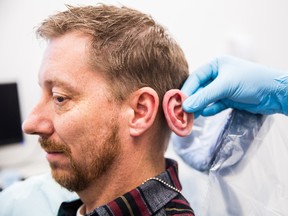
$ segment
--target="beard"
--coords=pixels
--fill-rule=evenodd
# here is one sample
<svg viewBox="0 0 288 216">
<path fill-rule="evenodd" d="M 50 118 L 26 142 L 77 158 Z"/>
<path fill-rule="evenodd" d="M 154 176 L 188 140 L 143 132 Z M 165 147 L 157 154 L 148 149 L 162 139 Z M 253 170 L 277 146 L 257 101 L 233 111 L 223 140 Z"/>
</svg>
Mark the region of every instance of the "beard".
<svg viewBox="0 0 288 216">
<path fill-rule="evenodd" d="M 87 143 L 79 150 L 81 151 L 76 153 L 81 156 L 79 161 L 72 157 L 71 149 L 67 144 L 51 141 L 45 138 L 40 138 L 39 141 L 43 149 L 47 152 L 60 152 L 64 154 L 68 159 L 69 163 L 65 165 L 62 165 L 58 163 L 50 163 L 51 171 L 53 177 L 60 185 L 64 187 L 70 191 L 81 191 L 87 188 L 92 182 L 100 177 L 106 173 L 115 161 L 116 158 L 120 151 L 119 129 L 118 125 L 115 124 L 111 129 L 108 134 L 105 135 L 105 137 L 101 138 L 101 143 Z"/>
</svg>

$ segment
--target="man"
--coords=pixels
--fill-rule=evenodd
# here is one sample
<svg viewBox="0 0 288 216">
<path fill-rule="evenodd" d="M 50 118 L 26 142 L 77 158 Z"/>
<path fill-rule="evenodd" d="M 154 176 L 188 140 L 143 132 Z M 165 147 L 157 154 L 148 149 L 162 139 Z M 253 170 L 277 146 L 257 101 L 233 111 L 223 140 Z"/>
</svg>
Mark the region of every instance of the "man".
<svg viewBox="0 0 288 216">
<path fill-rule="evenodd" d="M 69 6 L 67 11 L 59 13 L 45 20 L 37 31 L 38 35 L 46 39 L 48 44 L 39 73 L 39 84 L 42 90 L 41 99 L 23 125 L 24 132 L 38 136 L 42 148 L 46 151 L 53 178 L 62 186 L 77 193 L 81 200 L 62 203 L 57 215 L 195 215 L 180 191 L 181 187 L 177 175 L 177 166 L 175 161 L 163 158 L 170 134 L 170 128 L 181 137 L 190 133 L 192 125 L 192 115 L 183 112 L 181 105 L 184 97 L 178 89 L 188 76 L 188 67 L 182 51 L 161 26 L 150 17 L 137 11 L 125 7 L 119 8 L 113 6 L 99 5 L 98 6 L 74 7 Z"/>
</svg>

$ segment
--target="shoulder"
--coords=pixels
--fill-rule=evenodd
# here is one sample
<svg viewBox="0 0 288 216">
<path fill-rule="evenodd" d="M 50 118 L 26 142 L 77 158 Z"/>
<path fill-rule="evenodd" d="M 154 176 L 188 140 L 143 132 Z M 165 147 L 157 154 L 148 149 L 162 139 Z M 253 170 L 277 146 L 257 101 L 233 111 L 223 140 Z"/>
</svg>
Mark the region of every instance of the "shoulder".
<svg viewBox="0 0 288 216">
<path fill-rule="evenodd" d="M 55 215 L 57 212 L 60 205 L 63 201 L 69 201 L 77 198 L 76 194 L 72 193 L 61 187 L 54 181 L 50 174 L 42 175 L 31 177 L 24 181 L 18 182 L 7 188 L 0 193 L 0 200 L 1 206 L 0 211 L 0 215 L 6 216 L 21 215 L 39 215 L 39 212 L 45 213 L 47 215 Z"/>
</svg>

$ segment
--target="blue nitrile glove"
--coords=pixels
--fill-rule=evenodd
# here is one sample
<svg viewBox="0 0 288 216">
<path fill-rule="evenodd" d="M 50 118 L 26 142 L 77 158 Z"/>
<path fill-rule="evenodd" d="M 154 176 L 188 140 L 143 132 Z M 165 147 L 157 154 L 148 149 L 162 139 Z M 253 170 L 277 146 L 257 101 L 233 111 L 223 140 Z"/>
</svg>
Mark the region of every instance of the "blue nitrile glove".
<svg viewBox="0 0 288 216">
<path fill-rule="evenodd" d="M 265 114 L 282 113 L 288 116 L 288 71 L 284 71 L 278 70 L 240 59 L 229 56 L 223 56 L 216 59 L 192 73 L 183 86 L 182 91 L 190 97 L 185 100 L 183 104 L 184 111 L 189 112 L 194 112 L 195 117 L 196 116 L 200 115 L 207 116 L 213 115 L 229 107 L 247 111 L 253 113 Z"/>
</svg>

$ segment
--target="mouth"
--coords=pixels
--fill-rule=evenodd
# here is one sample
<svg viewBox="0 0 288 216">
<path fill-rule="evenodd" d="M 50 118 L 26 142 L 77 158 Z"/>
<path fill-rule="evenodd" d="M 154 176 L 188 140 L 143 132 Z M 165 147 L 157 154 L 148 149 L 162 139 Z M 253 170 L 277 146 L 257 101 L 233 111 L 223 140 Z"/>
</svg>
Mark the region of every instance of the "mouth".
<svg viewBox="0 0 288 216">
<path fill-rule="evenodd" d="M 42 148 L 45 152 L 49 154 L 58 153 L 68 153 L 69 151 L 69 147 L 64 144 L 56 142 L 52 140 L 45 139 L 40 137 L 39 140 L 39 142 Z"/>
<path fill-rule="evenodd" d="M 41 139 L 40 137 L 39 142 L 42 148 L 46 153 L 46 158 L 51 165 L 51 163 L 53 164 L 62 163 L 68 160 L 66 159 L 70 157 L 70 149 L 66 145 L 61 143 L 55 142 L 54 141 L 42 138 Z"/>
<path fill-rule="evenodd" d="M 44 151 L 48 154 L 61 154 L 65 152 L 62 150 L 46 150 Z"/>
<path fill-rule="evenodd" d="M 57 161 L 59 162 L 60 161 L 67 160 L 64 158 L 67 158 L 65 152 L 62 150 L 45 150 L 47 154 L 46 155 L 46 159 L 51 163 L 53 163 Z"/>
</svg>

